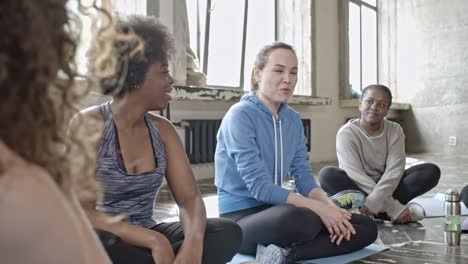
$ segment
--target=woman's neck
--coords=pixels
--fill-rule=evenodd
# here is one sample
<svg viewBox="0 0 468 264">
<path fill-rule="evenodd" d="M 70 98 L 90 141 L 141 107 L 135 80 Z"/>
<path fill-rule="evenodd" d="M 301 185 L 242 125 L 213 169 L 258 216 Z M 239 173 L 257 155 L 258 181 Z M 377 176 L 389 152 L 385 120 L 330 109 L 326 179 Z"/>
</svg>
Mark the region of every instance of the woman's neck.
<svg viewBox="0 0 468 264">
<path fill-rule="evenodd" d="M 369 136 L 375 136 L 379 135 L 381 128 L 381 121 L 380 123 L 372 124 L 365 122 L 364 122 L 362 118 L 359 121 L 360 126 L 364 129 Z"/>
<path fill-rule="evenodd" d="M 257 92 L 256 94 L 258 99 L 266 105 L 268 109 L 272 112 L 276 119 L 279 115 L 279 111 L 280 103 L 276 103 L 271 101 L 268 97 L 264 96 L 261 92 Z"/>
<path fill-rule="evenodd" d="M 144 125 L 144 116 L 148 111 L 142 104 L 137 102 L 133 100 L 131 96 L 126 96 L 118 98 L 113 98 L 110 104 L 111 109 L 113 118 L 115 123 L 120 125 L 119 127 L 131 129 L 131 128 L 135 128 Z"/>
</svg>

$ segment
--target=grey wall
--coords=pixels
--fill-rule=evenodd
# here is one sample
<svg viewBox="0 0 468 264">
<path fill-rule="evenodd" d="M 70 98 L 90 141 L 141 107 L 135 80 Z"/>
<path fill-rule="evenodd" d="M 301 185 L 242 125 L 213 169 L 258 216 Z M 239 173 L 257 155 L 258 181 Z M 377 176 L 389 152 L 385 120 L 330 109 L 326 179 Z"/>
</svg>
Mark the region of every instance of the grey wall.
<svg viewBox="0 0 468 264">
<path fill-rule="evenodd" d="M 468 0 L 397 0 L 397 88 L 400 101 L 411 103 L 412 110 L 403 114 L 405 131 L 407 138 L 407 149 L 412 152 L 426 151 L 463 152 L 468 146 L 468 142 L 466 138 L 468 126 L 468 30 Z M 449 146 L 449 136 L 457 136 L 457 146 Z"/>
</svg>

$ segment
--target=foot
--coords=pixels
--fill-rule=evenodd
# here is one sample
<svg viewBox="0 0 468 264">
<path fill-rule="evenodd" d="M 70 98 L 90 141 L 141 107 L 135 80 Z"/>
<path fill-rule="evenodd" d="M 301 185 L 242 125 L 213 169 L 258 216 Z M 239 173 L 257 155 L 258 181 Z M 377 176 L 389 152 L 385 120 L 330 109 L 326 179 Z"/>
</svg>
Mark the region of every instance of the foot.
<svg viewBox="0 0 468 264">
<path fill-rule="evenodd" d="M 412 222 L 416 222 L 421 220 L 425 218 L 425 212 L 424 208 L 420 205 L 416 203 L 410 203 L 406 205 L 406 207 L 401 213 L 395 221 L 396 223 L 400 224 L 404 224 Z"/>
<path fill-rule="evenodd" d="M 425 218 L 426 216 L 425 210 L 420 204 L 412 202 L 407 204 L 408 209 L 411 211 L 411 222 L 416 222 L 421 220 Z"/>
<path fill-rule="evenodd" d="M 354 190 L 347 190 L 339 192 L 329 198 L 339 207 L 348 210 L 352 210 L 360 207 L 364 204 L 365 200 L 365 196 L 362 192 Z"/>
<path fill-rule="evenodd" d="M 289 251 L 273 244 L 271 244 L 266 247 L 262 245 L 258 244 L 257 247 L 256 257 L 256 261 L 260 264 L 284 264 L 286 263 L 286 259 L 289 253 Z"/>
</svg>

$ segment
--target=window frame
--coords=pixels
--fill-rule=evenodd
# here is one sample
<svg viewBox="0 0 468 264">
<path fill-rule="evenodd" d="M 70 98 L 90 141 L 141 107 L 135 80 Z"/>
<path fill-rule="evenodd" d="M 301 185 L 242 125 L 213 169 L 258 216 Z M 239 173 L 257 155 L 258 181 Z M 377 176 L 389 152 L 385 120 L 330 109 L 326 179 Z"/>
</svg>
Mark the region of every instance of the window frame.
<svg viewBox="0 0 468 264">
<path fill-rule="evenodd" d="M 196 49 L 194 52 L 200 60 L 201 68 L 202 72 L 207 76 L 209 76 L 209 63 L 208 63 L 210 39 L 210 30 L 211 18 L 210 11 L 214 0 L 206 0 L 206 10 L 201 10 L 201 5 L 199 5 L 197 0 L 197 10 L 196 40 Z M 207 83 L 206 87 L 237 90 L 241 90 L 245 91 L 244 83 L 247 76 L 245 76 L 246 62 L 245 53 L 246 55 L 249 4 L 249 0 L 244 0 L 244 9 L 243 16 L 241 57 L 239 79 L 238 86 L 230 86 Z M 310 88 L 310 95 L 299 95 L 301 96 L 316 97 L 316 63 L 315 22 L 315 0 L 310 0 L 310 27 L 311 31 L 310 56 L 309 60 L 310 70 L 310 83 L 306 83 Z M 280 34 L 279 18 L 280 14 L 279 6 L 281 1 L 290 1 L 288 0 L 274 0 L 274 40 L 278 42 Z M 204 35 L 203 48 L 201 45 L 202 43 L 201 38 L 202 34 L 200 19 L 202 19 L 200 12 L 205 12 L 206 20 L 204 30 Z M 203 54 L 201 54 L 201 50 L 203 50 Z"/>
<path fill-rule="evenodd" d="M 375 11 L 376 17 L 376 64 L 376 82 L 380 83 L 380 63 L 382 62 L 380 56 L 380 39 L 379 22 L 380 18 L 379 11 L 379 1 L 376 1 L 376 6 L 373 6 L 361 0 L 348 0 L 346 1 L 339 1 L 339 8 L 340 32 L 341 41 L 340 42 L 340 93 L 340 99 L 352 99 L 352 91 L 350 86 L 349 65 L 350 61 L 349 50 L 349 4 L 351 2 L 359 6 L 360 14 L 360 25 L 359 29 L 360 35 L 360 60 L 359 64 L 360 70 L 360 80 L 361 86 L 358 91 L 362 91 L 363 76 L 362 69 L 363 62 L 362 45 L 363 40 L 362 31 L 362 5 Z"/>
<path fill-rule="evenodd" d="M 239 85 L 237 86 L 229 86 L 213 84 L 207 84 L 208 87 L 214 87 L 243 90 L 244 79 L 245 59 L 247 36 L 248 14 L 248 6 L 249 0 L 244 0 L 244 5 L 242 33 L 241 56 L 240 68 Z M 212 0 L 207 0 L 206 8 L 205 13 L 206 18 L 205 27 L 205 34 L 203 50 L 202 65 L 202 70 L 205 75 L 208 76 L 208 65 L 209 48 L 210 40 L 210 34 L 211 16 L 210 11 L 212 8 Z M 198 2 L 200 0 L 196 0 L 198 9 L 197 16 L 197 50 L 195 51 L 198 58 L 201 58 L 200 49 L 201 51 L 201 39 L 200 8 Z M 278 12 L 277 7 L 277 0 L 275 0 L 274 3 L 275 20 L 274 23 L 274 33 L 275 31 L 274 39 L 277 40 L 278 32 L 277 34 L 278 28 L 277 23 L 278 21 L 277 16 Z"/>
</svg>

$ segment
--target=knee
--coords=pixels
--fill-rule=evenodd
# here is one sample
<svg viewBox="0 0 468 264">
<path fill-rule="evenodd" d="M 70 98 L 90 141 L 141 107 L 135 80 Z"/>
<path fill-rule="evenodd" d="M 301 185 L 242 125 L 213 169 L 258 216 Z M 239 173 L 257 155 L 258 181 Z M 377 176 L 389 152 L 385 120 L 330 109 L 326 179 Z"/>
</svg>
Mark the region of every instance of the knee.
<svg viewBox="0 0 468 264">
<path fill-rule="evenodd" d="M 352 223 L 356 231 L 356 239 L 362 243 L 362 247 L 364 247 L 373 243 L 377 239 L 378 235 L 378 228 L 376 223 L 370 218 L 366 216 L 353 214 L 352 219 Z"/>
<path fill-rule="evenodd" d="M 326 185 L 330 183 L 336 182 L 336 180 L 342 177 L 347 175 L 345 171 L 339 168 L 332 166 L 329 166 L 322 168 L 319 173 L 319 181 L 321 185 Z"/>
<path fill-rule="evenodd" d="M 228 247 L 233 249 L 235 252 L 239 248 L 242 240 L 242 230 L 240 226 L 235 222 L 229 219 L 225 218 L 213 218 L 207 220 L 206 232 L 211 234 L 210 236 L 206 236 L 206 238 L 211 237 L 213 243 L 223 243 L 224 247 Z"/>
<path fill-rule="evenodd" d="M 278 225 L 280 225 L 275 228 L 280 232 L 280 237 L 289 237 L 293 236 L 302 235 L 309 237 L 314 237 L 319 230 L 322 224 L 319 216 L 310 210 L 305 208 L 299 207 L 292 205 L 282 205 L 285 207 L 281 212 L 280 217 L 281 221 L 278 221 Z"/>
<path fill-rule="evenodd" d="M 432 186 L 436 186 L 438 184 L 440 177 L 441 173 L 440 168 L 436 165 L 432 163 L 428 163 L 423 165 L 424 166 L 424 170 L 425 182 L 430 183 L 432 183 Z"/>
</svg>

